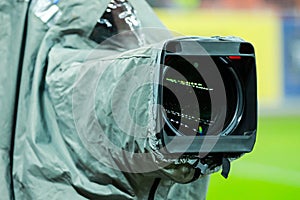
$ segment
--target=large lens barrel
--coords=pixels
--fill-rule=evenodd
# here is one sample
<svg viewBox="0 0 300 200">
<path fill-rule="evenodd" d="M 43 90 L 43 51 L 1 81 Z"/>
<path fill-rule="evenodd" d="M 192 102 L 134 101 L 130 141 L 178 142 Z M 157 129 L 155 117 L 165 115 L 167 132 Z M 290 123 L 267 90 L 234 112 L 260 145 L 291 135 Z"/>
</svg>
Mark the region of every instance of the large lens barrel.
<svg viewBox="0 0 300 200">
<path fill-rule="evenodd" d="M 163 89 L 162 90 L 162 103 L 164 108 L 163 117 L 165 121 L 164 129 L 168 135 L 187 136 L 198 136 L 210 134 L 227 134 L 235 128 L 237 115 L 242 112 L 242 90 L 237 75 L 230 64 L 230 59 L 225 56 L 194 56 L 167 55 L 165 58 L 162 80 Z M 220 88 L 209 85 L 205 82 L 205 77 L 202 76 L 202 70 L 208 70 L 209 64 L 207 64 L 213 62 L 217 68 L 222 78 L 226 94 L 226 102 L 220 102 L 217 106 L 217 113 L 212 113 L 212 106 L 211 97 L 213 93 L 221 93 Z M 219 125 L 220 117 L 226 115 L 224 124 Z M 215 130 L 222 130 L 222 132 L 216 133 Z"/>
</svg>

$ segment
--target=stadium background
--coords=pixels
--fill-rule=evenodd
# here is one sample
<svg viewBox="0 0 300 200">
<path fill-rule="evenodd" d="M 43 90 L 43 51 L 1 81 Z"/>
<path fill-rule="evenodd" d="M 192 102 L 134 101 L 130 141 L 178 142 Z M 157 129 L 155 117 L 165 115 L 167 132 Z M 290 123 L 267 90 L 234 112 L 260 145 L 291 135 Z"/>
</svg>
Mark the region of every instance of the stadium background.
<svg viewBox="0 0 300 200">
<path fill-rule="evenodd" d="M 234 162 L 229 179 L 225 180 L 218 174 L 212 175 L 207 200 L 222 199 L 300 199 L 300 161 L 298 153 L 300 152 L 300 14 L 300 0 L 204 0 L 200 1 L 196 0 L 148 0 L 160 18 L 170 30 L 186 35 L 214 36 L 219 35 L 226 36 L 230 35 L 239 36 L 252 43 L 256 49 L 259 102 L 259 122 L 257 143 L 253 152 Z"/>
</svg>

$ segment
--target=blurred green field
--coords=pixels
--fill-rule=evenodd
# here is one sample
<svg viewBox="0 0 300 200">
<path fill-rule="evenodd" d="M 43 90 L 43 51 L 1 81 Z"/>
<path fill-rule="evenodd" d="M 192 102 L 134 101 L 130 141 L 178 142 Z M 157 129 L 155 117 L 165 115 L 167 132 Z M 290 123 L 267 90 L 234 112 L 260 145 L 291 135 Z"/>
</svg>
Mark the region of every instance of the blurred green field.
<svg viewBox="0 0 300 200">
<path fill-rule="evenodd" d="M 300 199 L 300 116 L 278 117 L 273 116 L 271 117 L 262 117 L 259 119 L 258 138 L 253 152 L 236 161 L 233 162 L 230 175 L 227 181 L 218 173 L 211 176 L 210 184 L 208 193 L 207 200 L 243 199 L 260 200 L 273 199 L 296 200 Z"/>
</svg>

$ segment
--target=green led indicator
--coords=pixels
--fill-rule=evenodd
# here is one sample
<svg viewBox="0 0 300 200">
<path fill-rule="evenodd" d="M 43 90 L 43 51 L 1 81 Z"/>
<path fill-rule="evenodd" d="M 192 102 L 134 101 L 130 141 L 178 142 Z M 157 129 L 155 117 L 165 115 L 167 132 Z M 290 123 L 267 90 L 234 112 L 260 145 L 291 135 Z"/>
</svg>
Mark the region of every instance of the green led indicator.
<svg viewBox="0 0 300 200">
<path fill-rule="evenodd" d="M 203 132 L 202 126 L 199 126 L 198 131 L 201 135 Z"/>
</svg>

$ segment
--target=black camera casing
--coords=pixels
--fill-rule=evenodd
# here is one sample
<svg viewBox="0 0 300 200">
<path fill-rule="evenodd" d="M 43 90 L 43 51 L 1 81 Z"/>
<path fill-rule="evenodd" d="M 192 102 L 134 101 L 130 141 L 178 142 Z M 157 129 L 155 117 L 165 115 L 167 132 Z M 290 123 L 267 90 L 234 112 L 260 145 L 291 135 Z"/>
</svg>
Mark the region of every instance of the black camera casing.
<svg viewBox="0 0 300 200">
<path fill-rule="evenodd" d="M 210 38 L 196 37 L 184 37 L 166 42 L 161 55 L 160 84 L 159 88 L 158 103 L 165 107 L 161 110 L 158 110 L 158 121 L 162 127 L 158 135 L 161 139 L 163 147 L 163 153 L 168 156 L 189 155 L 196 155 L 216 153 L 231 154 L 235 153 L 239 154 L 251 152 L 254 146 L 256 138 L 257 122 L 257 91 L 256 70 L 255 55 L 253 46 L 249 43 L 235 37 L 214 37 Z M 203 71 L 210 71 L 209 67 L 213 68 L 212 64 L 208 63 L 214 63 L 219 72 L 224 84 L 224 90 L 226 95 L 219 90 L 227 101 L 217 109 L 222 110 L 224 119 L 222 123 L 224 126 L 220 129 L 213 127 L 215 122 L 211 118 L 218 118 L 218 114 L 211 114 L 212 106 L 210 105 L 213 101 L 210 94 L 216 93 L 219 91 L 206 85 L 204 81 L 214 77 L 203 77 L 201 65 L 203 64 Z M 187 110 L 193 113 L 197 113 L 192 110 L 193 105 L 176 105 L 177 100 L 174 100 L 177 92 L 180 96 L 180 91 L 183 91 L 184 98 L 189 99 L 188 95 L 192 92 L 196 93 L 197 99 L 200 100 L 199 104 L 200 116 L 195 116 L 192 114 L 181 113 L 182 110 Z M 186 81 L 178 80 L 181 78 L 176 78 L 175 72 L 170 72 L 171 67 L 180 73 L 184 73 L 181 79 L 186 78 Z M 186 68 L 199 67 L 198 71 L 201 82 L 196 83 L 197 76 L 194 71 Z M 165 87 L 166 85 L 176 90 L 174 95 Z M 196 123 L 195 128 L 181 128 L 192 126 L 191 123 Z M 171 111 L 174 106 L 176 111 Z M 208 128 L 212 129 L 211 133 Z M 213 80 L 211 84 L 215 84 Z"/>
</svg>

